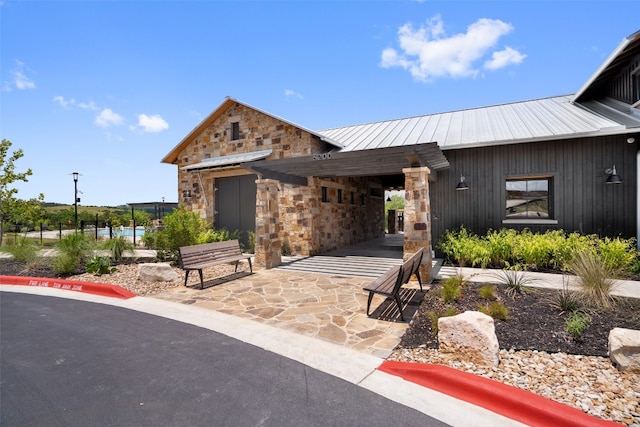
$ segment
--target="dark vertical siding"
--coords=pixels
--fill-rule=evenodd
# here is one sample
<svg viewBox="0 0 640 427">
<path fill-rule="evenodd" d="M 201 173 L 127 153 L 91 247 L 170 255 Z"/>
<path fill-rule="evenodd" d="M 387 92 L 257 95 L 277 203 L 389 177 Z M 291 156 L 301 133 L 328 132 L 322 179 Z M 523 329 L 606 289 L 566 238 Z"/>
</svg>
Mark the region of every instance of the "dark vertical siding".
<svg viewBox="0 0 640 427">
<path fill-rule="evenodd" d="M 431 201 L 433 241 L 435 245 L 445 230 L 462 226 L 481 235 L 490 229 L 499 229 L 504 227 L 544 232 L 549 229 L 560 229 L 604 236 L 621 236 L 627 238 L 636 237 L 637 183 L 637 144 L 627 144 L 625 135 L 605 137 L 553 141 L 445 151 L 451 167 L 437 174 L 436 181 L 431 184 Z M 557 225 L 521 224 L 503 224 L 505 205 L 505 178 L 509 176 L 553 175 L 551 203 Z M 620 185 L 607 185 L 605 170 L 614 164 L 624 182 Z M 456 191 L 455 187 L 462 173 L 465 177 L 470 189 L 466 191 Z"/>
</svg>

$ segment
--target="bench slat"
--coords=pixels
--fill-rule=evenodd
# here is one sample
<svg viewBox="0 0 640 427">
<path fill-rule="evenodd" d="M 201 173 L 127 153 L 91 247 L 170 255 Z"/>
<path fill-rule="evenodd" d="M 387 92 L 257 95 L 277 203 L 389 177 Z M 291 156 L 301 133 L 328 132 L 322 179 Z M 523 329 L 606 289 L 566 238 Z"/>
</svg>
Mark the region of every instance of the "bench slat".
<svg viewBox="0 0 640 427">
<path fill-rule="evenodd" d="M 419 282 L 421 291 L 423 290 L 419 270 L 423 255 L 424 250 L 422 247 L 399 266 L 393 267 L 386 272 L 381 276 L 362 289 L 369 291 L 367 310 L 367 315 L 369 316 L 371 302 L 374 294 L 380 294 L 394 298 L 400 312 L 401 320 L 404 320 L 403 316 L 402 307 L 399 294 L 402 285 L 408 283 L 411 277 L 415 274 Z"/>
<path fill-rule="evenodd" d="M 185 278 L 185 287 L 188 279 L 188 274 L 190 270 L 198 270 L 201 282 L 201 289 L 203 285 L 202 269 L 208 267 L 236 261 L 236 270 L 239 260 L 247 260 L 252 272 L 251 255 L 246 255 L 242 253 L 238 240 L 228 240 L 230 241 L 217 242 L 198 245 L 185 246 L 179 248 L 180 260 L 180 265 L 182 269 L 186 271 Z"/>
</svg>

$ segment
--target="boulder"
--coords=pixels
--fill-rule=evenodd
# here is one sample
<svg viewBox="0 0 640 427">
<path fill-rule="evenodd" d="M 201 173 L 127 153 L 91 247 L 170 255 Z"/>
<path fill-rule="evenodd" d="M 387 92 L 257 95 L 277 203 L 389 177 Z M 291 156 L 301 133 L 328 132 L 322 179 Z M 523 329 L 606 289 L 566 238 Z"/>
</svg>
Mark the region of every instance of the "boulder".
<svg viewBox="0 0 640 427">
<path fill-rule="evenodd" d="M 636 330 L 621 328 L 615 328 L 610 331 L 608 339 L 608 350 L 609 356 L 612 362 L 619 370 L 623 371 L 640 372 L 640 330 Z"/>
<path fill-rule="evenodd" d="M 459 315 L 448 317 L 442 317 L 438 319 L 438 339 L 440 352 L 454 354 L 459 361 L 474 363 L 478 366 L 498 367 L 499 362 L 499 345 L 495 331 L 494 318 L 477 311 L 467 311 Z"/>
<path fill-rule="evenodd" d="M 178 278 L 178 276 L 169 263 L 143 263 L 139 264 L 138 273 L 138 280 L 142 281 L 153 282 L 173 281 Z"/>
</svg>

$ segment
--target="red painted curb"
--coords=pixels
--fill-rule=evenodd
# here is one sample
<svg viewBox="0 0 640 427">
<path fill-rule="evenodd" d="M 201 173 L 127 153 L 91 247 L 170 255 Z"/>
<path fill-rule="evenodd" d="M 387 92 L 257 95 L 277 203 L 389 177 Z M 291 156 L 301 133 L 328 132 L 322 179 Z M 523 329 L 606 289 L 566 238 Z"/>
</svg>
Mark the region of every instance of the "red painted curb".
<svg viewBox="0 0 640 427">
<path fill-rule="evenodd" d="M 118 286 L 108 284 L 50 278 L 41 278 L 22 276 L 4 276 L 0 275 L 0 284 L 15 285 L 50 288 L 80 292 L 94 294 L 98 295 L 123 299 L 128 299 L 137 296 L 137 295 Z"/>
<path fill-rule="evenodd" d="M 378 370 L 391 374 L 473 404 L 504 416 L 531 426 L 568 427 L 611 426 L 619 426 L 620 424 L 594 417 L 574 408 L 524 390 L 487 378 L 479 376 L 441 365 L 388 361 L 384 361 Z"/>
</svg>

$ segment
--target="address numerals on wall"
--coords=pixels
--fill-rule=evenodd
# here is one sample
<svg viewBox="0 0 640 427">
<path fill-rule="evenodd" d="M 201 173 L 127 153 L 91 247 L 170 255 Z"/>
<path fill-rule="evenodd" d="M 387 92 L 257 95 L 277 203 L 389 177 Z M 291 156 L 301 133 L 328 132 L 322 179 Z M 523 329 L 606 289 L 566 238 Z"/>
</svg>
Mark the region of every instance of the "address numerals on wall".
<svg viewBox="0 0 640 427">
<path fill-rule="evenodd" d="M 327 160 L 331 159 L 331 154 L 330 152 L 328 153 L 321 153 L 313 154 L 313 160 Z"/>
</svg>

